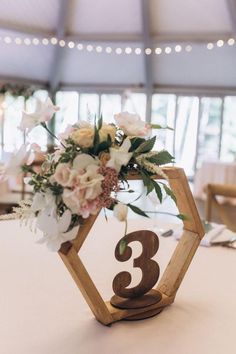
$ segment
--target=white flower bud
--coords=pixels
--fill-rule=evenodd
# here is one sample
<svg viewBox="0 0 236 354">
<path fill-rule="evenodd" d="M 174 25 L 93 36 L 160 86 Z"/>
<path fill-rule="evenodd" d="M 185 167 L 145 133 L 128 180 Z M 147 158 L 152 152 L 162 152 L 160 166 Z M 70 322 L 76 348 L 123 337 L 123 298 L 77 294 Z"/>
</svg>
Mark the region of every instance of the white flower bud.
<svg viewBox="0 0 236 354">
<path fill-rule="evenodd" d="M 128 209 L 127 205 L 126 205 L 122 203 L 117 203 L 119 204 L 116 204 L 113 210 L 113 215 L 120 221 L 126 221 L 127 217 Z"/>
</svg>

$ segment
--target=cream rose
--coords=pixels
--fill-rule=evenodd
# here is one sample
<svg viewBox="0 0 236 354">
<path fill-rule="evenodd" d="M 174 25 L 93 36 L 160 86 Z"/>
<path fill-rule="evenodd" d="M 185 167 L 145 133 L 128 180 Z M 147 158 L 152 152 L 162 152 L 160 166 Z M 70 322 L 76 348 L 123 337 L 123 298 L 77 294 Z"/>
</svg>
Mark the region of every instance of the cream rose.
<svg viewBox="0 0 236 354">
<path fill-rule="evenodd" d="M 150 125 L 145 122 L 141 120 L 140 116 L 136 114 L 132 114 L 127 112 L 123 112 L 123 113 L 116 114 L 114 117 L 116 123 L 124 132 L 127 136 L 145 137 L 151 135 L 151 129 Z"/>
<path fill-rule="evenodd" d="M 99 137 L 101 142 L 106 141 L 108 139 L 108 135 L 110 135 L 112 142 L 114 142 L 116 134 L 116 127 L 110 124 L 103 124 L 99 132 Z"/>
<path fill-rule="evenodd" d="M 87 148 L 92 147 L 94 138 L 94 130 L 93 128 L 88 126 L 89 127 L 82 127 L 73 132 L 70 137 L 71 137 L 72 140 L 81 147 L 83 148 Z"/>
</svg>

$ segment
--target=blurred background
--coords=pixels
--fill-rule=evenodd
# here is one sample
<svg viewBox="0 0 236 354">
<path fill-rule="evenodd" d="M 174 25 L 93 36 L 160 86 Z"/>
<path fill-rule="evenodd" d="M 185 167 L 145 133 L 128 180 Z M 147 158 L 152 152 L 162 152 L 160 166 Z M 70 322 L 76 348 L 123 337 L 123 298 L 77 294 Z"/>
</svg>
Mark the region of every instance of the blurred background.
<svg viewBox="0 0 236 354">
<path fill-rule="evenodd" d="M 138 113 L 145 121 L 174 127 L 175 131 L 161 131 L 158 135 L 156 149 L 168 149 L 175 157 L 176 165 L 184 168 L 192 187 L 195 196 L 202 211 L 207 197 L 205 191 L 209 183 L 236 184 L 236 72 L 235 68 L 236 52 L 236 0 L 230 0 L 50 0 L 46 1 L 34 0 L 0 0 L 0 159 L 2 163 L 8 160 L 10 155 L 22 145 L 26 138 L 18 128 L 21 117 L 21 110 L 34 111 L 37 97 L 44 101 L 49 95 L 61 109 L 55 116 L 50 127 L 56 135 L 64 131 L 67 125 L 76 123 L 80 119 L 102 114 L 105 121 L 112 122 L 114 114 L 123 111 Z M 12 205 L 25 196 L 26 191 L 20 179 L 0 188 L 0 203 L 4 212 Z M 56 143 L 49 139 L 42 127 L 37 127 L 29 135 L 28 140 L 39 144 L 44 153 Z M 229 210 L 235 212 L 234 203 L 229 201 L 228 197 L 222 201 Z M 39 161 L 44 158 L 39 155 Z"/>
</svg>

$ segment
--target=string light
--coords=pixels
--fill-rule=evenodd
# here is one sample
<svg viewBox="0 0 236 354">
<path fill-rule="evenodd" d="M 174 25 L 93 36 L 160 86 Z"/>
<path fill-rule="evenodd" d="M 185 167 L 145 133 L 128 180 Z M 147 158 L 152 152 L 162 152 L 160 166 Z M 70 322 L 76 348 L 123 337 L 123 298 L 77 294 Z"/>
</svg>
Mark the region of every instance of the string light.
<svg viewBox="0 0 236 354">
<path fill-rule="evenodd" d="M 20 45 L 22 44 L 22 39 L 18 37 L 16 37 L 14 41 L 15 41 L 15 44 Z"/>
<path fill-rule="evenodd" d="M 79 43 L 78 45 L 77 43 L 77 49 L 79 50 L 83 50 L 84 47 L 83 44 Z"/>
<path fill-rule="evenodd" d="M 47 38 L 43 38 L 42 40 L 42 44 L 46 46 L 49 44 L 49 40 Z"/>
<path fill-rule="evenodd" d="M 56 45 L 58 43 L 58 39 L 54 37 L 52 37 L 50 41 L 52 45 Z"/>
<path fill-rule="evenodd" d="M 212 50 L 214 48 L 214 44 L 212 43 L 208 43 L 207 45 L 207 49 L 210 50 Z"/>
<path fill-rule="evenodd" d="M 166 47 L 165 49 L 165 53 L 168 54 L 170 54 L 172 50 L 171 47 Z"/>
<path fill-rule="evenodd" d="M 60 40 L 59 42 L 59 46 L 62 47 L 66 46 L 64 45 L 66 44 L 64 40 Z"/>
<path fill-rule="evenodd" d="M 8 36 L 4 37 L 4 42 L 7 44 L 11 44 L 12 42 L 12 38 Z"/>
<path fill-rule="evenodd" d="M 102 46 L 97 46 L 96 48 L 96 52 L 99 53 L 101 53 L 103 50 Z"/>
<path fill-rule="evenodd" d="M 131 54 L 132 52 L 132 48 L 128 47 L 125 48 L 125 53 L 127 54 Z"/>
<path fill-rule="evenodd" d="M 118 53 L 118 55 L 122 54 L 123 50 L 122 52 L 122 48 L 118 47 L 118 49 L 117 47 L 115 51 L 117 55 Z"/>
<path fill-rule="evenodd" d="M 235 39 L 234 38 L 230 38 L 230 40 L 229 38 L 227 42 L 229 46 L 231 46 L 235 44 Z"/>
<path fill-rule="evenodd" d="M 191 52 L 192 50 L 192 46 L 191 45 L 187 45 L 185 48 L 186 52 Z"/>
<path fill-rule="evenodd" d="M 93 46 L 91 45 L 87 45 L 86 49 L 87 49 L 88 52 L 92 52 L 93 50 Z"/>
<path fill-rule="evenodd" d="M 35 38 L 32 39 L 27 37 L 25 38 L 15 37 L 9 36 L 0 37 L 0 39 L 7 44 L 13 44 L 20 45 L 22 44 L 27 46 L 34 45 L 36 46 L 40 44 L 47 46 L 48 45 L 57 45 L 61 47 L 65 47 L 66 46 L 71 49 L 77 48 L 79 51 L 86 50 L 89 52 L 96 51 L 96 53 L 100 53 L 105 52 L 106 54 L 110 54 L 113 52 L 118 55 L 124 54 L 129 55 L 133 53 L 137 55 L 142 55 L 140 54 L 149 55 L 153 54 L 159 55 L 163 53 L 167 54 L 174 53 L 179 53 L 183 51 L 190 53 L 193 49 L 192 45 L 188 44 L 184 47 L 180 44 L 176 44 L 172 49 L 169 45 L 163 48 L 159 47 L 153 48 L 145 48 L 135 47 L 137 48 L 127 47 L 124 48 L 120 47 L 113 47 L 109 46 L 105 47 L 101 45 L 94 46 L 90 44 L 85 45 L 72 41 L 68 41 L 54 37 L 41 39 Z M 219 48 L 223 47 L 226 43 L 229 46 L 234 46 L 236 43 L 236 38 L 229 38 L 225 40 L 220 39 L 216 41 L 207 43 L 205 47 L 207 50 L 211 50 L 215 48 L 216 45 Z"/>
<path fill-rule="evenodd" d="M 218 47 L 222 47 L 224 45 L 224 41 L 222 40 L 218 40 L 217 43 L 216 43 Z"/>
<path fill-rule="evenodd" d="M 181 45 L 177 45 L 175 46 L 175 50 L 177 53 L 181 52 L 182 48 Z"/>
<path fill-rule="evenodd" d="M 37 46 L 39 43 L 39 39 L 37 38 L 33 38 L 32 43 Z"/>
<path fill-rule="evenodd" d="M 162 49 L 158 47 L 155 49 L 155 53 L 158 55 L 160 55 L 162 53 Z"/>
<path fill-rule="evenodd" d="M 29 38 L 25 38 L 24 40 L 24 44 L 28 46 L 31 45 L 31 40 Z"/>
<path fill-rule="evenodd" d="M 112 52 L 112 48 L 110 47 L 106 47 L 106 50 L 105 50 L 107 54 L 111 54 Z"/>
<path fill-rule="evenodd" d="M 75 43 L 73 41 L 69 41 L 71 42 L 67 42 L 69 43 L 67 44 L 70 49 L 73 49 L 75 47 Z"/>
<path fill-rule="evenodd" d="M 145 50 L 145 54 L 148 55 L 150 55 L 152 52 L 151 48 L 146 48 Z"/>
</svg>

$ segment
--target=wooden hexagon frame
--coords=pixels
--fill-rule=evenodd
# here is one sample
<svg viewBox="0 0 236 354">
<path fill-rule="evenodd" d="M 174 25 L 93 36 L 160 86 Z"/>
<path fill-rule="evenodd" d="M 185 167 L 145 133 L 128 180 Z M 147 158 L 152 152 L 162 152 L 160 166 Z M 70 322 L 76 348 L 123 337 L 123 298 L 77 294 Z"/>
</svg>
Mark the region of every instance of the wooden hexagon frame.
<svg viewBox="0 0 236 354">
<path fill-rule="evenodd" d="M 78 234 L 75 240 L 63 244 L 59 252 L 59 254 L 80 290 L 97 320 L 105 325 L 140 314 L 150 314 L 154 311 L 165 307 L 173 303 L 178 289 L 197 249 L 204 234 L 204 230 L 185 174 L 182 168 L 168 167 L 163 170 L 167 175 L 169 179 L 169 183 L 177 199 L 177 205 L 180 213 L 190 216 L 184 223 L 183 234 L 163 274 L 161 279 L 157 285 L 156 289 L 162 293 L 162 300 L 156 304 L 144 308 L 134 309 L 121 309 L 113 307 L 108 300 L 106 303 L 101 296 L 78 255 L 78 253 L 90 231 L 98 215 L 92 216 L 87 219 L 84 225 L 80 227 Z M 129 178 L 134 180 L 141 179 L 140 175 L 134 174 L 130 174 Z M 155 179 L 163 179 L 159 176 L 154 176 Z"/>
</svg>

